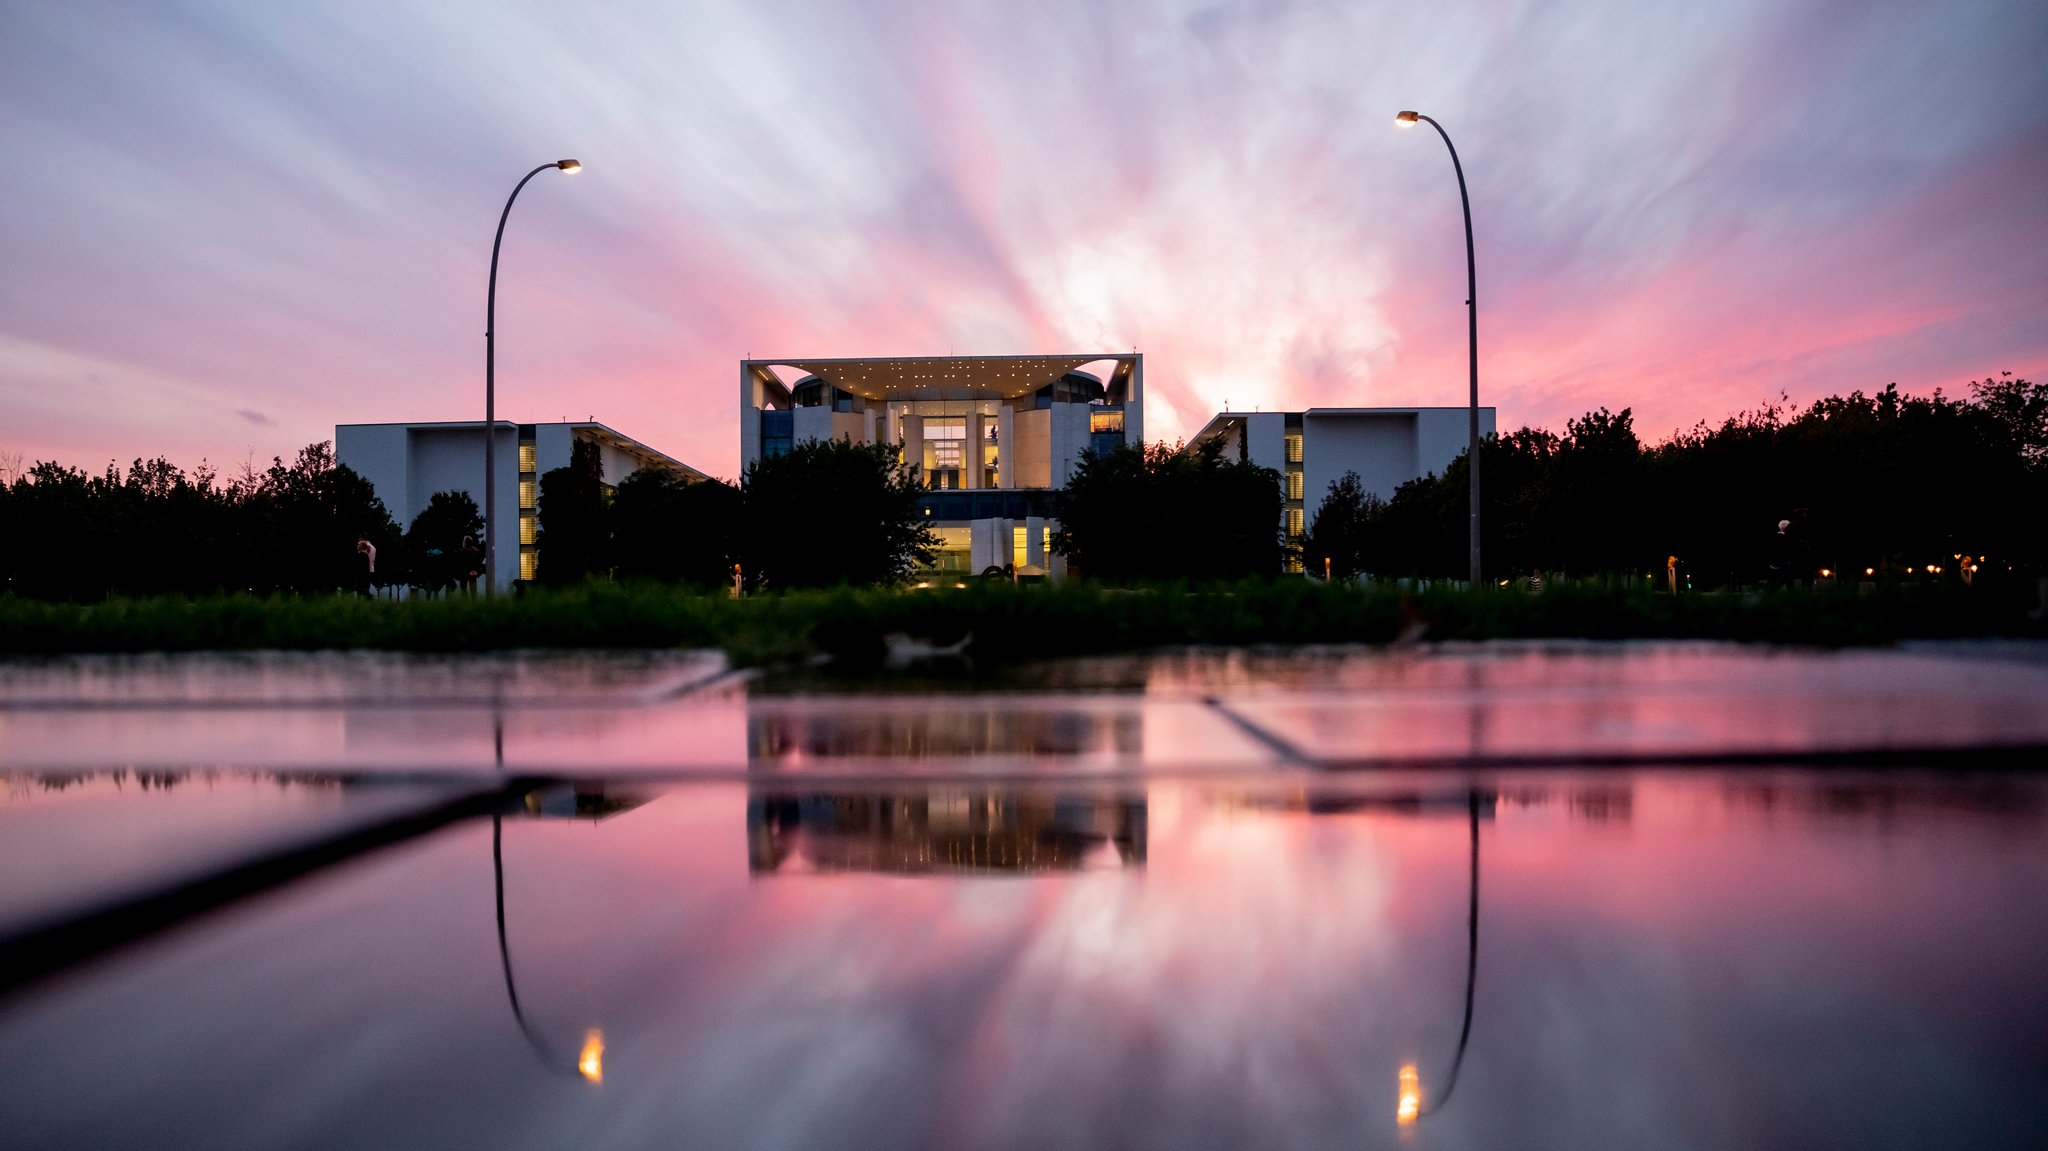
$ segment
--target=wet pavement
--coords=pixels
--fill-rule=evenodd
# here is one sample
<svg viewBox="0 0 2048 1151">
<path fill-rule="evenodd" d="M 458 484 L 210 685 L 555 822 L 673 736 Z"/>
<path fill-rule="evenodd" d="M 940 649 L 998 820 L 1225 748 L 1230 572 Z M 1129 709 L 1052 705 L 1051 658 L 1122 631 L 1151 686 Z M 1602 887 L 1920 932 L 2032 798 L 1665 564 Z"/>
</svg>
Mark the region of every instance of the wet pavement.
<svg viewBox="0 0 2048 1151">
<path fill-rule="evenodd" d="M 2027 1147 L 2048 1141 L 2048 647 L 1980 644 L 1832 653 L 1671 644 L 1447 646 L 1417 651 L 1196 652 L 995 669 L 940 663 L 892 678 L 732 674 L 714 657 L 109 657 L 0 665 L 0 1141 L 6 1147 Z"/>
</svg>

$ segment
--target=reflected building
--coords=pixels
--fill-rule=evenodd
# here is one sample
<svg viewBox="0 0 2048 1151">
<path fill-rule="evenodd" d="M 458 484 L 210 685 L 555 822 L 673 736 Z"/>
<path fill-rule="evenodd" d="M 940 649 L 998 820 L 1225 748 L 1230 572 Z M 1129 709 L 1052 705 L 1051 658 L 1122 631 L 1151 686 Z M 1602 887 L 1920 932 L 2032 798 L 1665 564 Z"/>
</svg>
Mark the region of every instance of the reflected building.
<svg viewBox="0 0 2048 1151">
<path fill-rule="evenodd" d="M 1294 789 L 1242 791 L 1219 798 L 1219 805 L 1244 810 L 1329 815 L 1371 813 L 1414 816 L 1475 815 L 1479 820 L 1492 821 L 1495 817 L 1498 798 L 1494 791 L 1401 789 L 1372 792 L 1307 787 Z"/>
<path fill-rule="evenodd" d="M 868 708 L 826 710 L 808 706 L 776 707 L 751 702 L 748 717 L 748 758 L 759 763 L 803 759 L 877 758 L 920 759 L 1002 756 L 1137 756 L 1142 749 L 1142 716 L 1136 708 L 1109 710 L 1079 707 L 1021 708 L 1013 704 L 985 704 L 962 698 L 956 707 L 893 707 L 883 700 Z"/>
<path fill-rule="evenodd" d="M 1075 871 L 1088 867 L 1142 867 L 1146 853 L 1146 804 L 1142 797 L 1014 788 L 949 785 L 922 789 L 833 792 L 757 786 L 751 794 L 748 809 L 749 864 L 754 873 L 823 872 L 878 872 L 902 874 L 1012 873 Z"/>
<path fill-rule="evenodd" d="M 611 790 L 601 781 L 557 782 L 531 789 L 518 799 L 518 803 L 504 814 L 539 819 L 589 820 L 595 822 L 632 810 L 649 802 L 644 794 Z"/>
</svg>

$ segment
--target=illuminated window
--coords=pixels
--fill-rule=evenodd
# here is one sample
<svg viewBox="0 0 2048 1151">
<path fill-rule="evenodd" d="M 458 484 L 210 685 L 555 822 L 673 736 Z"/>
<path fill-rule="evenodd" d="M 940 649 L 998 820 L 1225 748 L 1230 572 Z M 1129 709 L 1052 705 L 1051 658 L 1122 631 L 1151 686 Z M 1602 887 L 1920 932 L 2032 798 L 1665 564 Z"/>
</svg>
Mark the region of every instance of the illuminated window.
<svg viewBox="0 0 2048 1151">
<path fill-rule="evenodd" d="M 1021 569 L 1027 564 L 1028 548 L 1028 529 L 1025 525 L 1013 526 L 1012 539 L 1012 563 L 1014 568 Z"/>
<path fill-rule="evenodd" d="M 1121 432 L 1124 428 L 1124 412 L 1120 410 L 1090 412 L 1090 433 L 1109 432 Z"/>
<path fill-rule="evenodd" d="M 966 430 L 964 417 L 932 417 L 924 420 L 925 464 L 927 471 L 934 473 L 953 473 L 948 476 L 934 476 L 935 486 L 951 488 L 959 486 L 958 474 L 964 467 Z"/>
<path fill-rule="evenodd" d="M 529 581 L 535 578 L 537 570 L 537 551 L 522 551 L 519 560 L 519 579 Z"/>
<path fill-rule="evenodd" d="M 523 473 L 534 473 L 537 469 L 537 455 L 535 443 L 524 442 L 519 445 L 519 471 Z"/>
<path fill-rule="evenodd" d="M 1300 463 L 1303 459 L 1303 441 L 1301 433 L 1290 433 L 1285 436 L 1285 458 L 1287 463 Z"/>
<path fill-rule="evenodd" d="M 519 523 L 519 541 L 521 545 L 530 546 L 537 542 L 537 518 L 530 516 L 521 516 Z"/>
<path fill-rule="evenodd" d="M 532 480 L 521 480 L 519 484 L 519 505 L 522 510 L 531 510 L 537 508 L 537 482 Z"/>
<path fill-rule="evenodd" d="M 1290 536 L 1301 536 L 1304 531 L 1304 514 L 1302 508 L 1288 508 L 1287 513 L 1287 530 Z"/>
<path fill-rule="evenodd" d="M 1299 471 L 1291 471 L 1286 474 L 1286 499 L 1298 501 L 1304 499 L 1304 484 L 1303 473 Z"/>
</svg>

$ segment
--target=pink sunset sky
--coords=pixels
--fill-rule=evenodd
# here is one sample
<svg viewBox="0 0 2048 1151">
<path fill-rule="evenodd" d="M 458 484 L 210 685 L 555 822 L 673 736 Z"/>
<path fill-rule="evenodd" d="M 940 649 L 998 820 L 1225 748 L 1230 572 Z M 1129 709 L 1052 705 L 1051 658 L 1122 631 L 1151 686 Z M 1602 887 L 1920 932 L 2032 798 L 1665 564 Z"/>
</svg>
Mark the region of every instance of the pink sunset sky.
<svg viewBox="0 0 2048 1151">
<path fill-rule="evenodd" d="M 1451 161 L 1431 129 L 1396 129 L 1394 112 L 1416 107 L 1446 124 L 1467 167 L 1478 239 L 1482 396 L 1509 429 L 1627 405 L 1648 438 L 1786 395 L 1796 402 L 1854 388 L 1956 391 L 2002 369 L 2040 379 L 2048 352 L 2048 5 L 2024 2 L 1414 3 L 938 2 L 511 3 L 29 3 L 7 8 L 0 72 L 0 451 L 94 467 L 149 454 L 230 467 L 330 437 L 335 423 L 481 418 L 485 281 L 496 215 L 513 183 L 534 164 L 573 155 L 583 173 L 543 173 L 523 193 L 507 233 L 499 299 L 498 412 L 521 422 L 592 417 L 717 475 L 736 471 L 741 358 L 1144 351 L 1150 436 L 1174 440 L 1221 409 L 1465 402 L 1464 243 Z"/>
</svg>

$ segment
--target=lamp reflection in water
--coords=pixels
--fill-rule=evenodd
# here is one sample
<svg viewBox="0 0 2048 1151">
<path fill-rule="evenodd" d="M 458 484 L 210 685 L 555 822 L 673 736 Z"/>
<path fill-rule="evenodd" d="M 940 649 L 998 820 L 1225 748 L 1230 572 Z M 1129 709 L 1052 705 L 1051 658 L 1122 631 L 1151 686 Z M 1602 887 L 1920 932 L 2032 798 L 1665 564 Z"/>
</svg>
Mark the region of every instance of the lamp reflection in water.
<svg viewBox="0 0 2048 1151">
<path fill-rule="evenodd" d="M 497 934 L 506 993 L 516 1024 L 544 1067 L 552 1071 L 578 1076 L 592 1083 L 602 1083 L 604 1042 L 602 1029 L 589 1028 L 573 1064 L 567 1064 L 553 1052 L 525 1014 L 517 992 L 510 955 L 506 922 L 503 856 L 503 812 L 492 813 L 493 842 L 492 849 L 495 889 Z M 527 792 L 520 803 L 529 817 L 588 818 L 595 820 L 636 806 L 645 801 L 637 797 L 607 795 L 600 789 L 594 790 L 561 787 Z"/>
<path fill-rule="evenodd" d="M 1447 1103 L 1456 1085 L 1469 1042 L 1473 1017 L 1479 901 L 1479 828 L 1481 797 L 1476 789 L 1468 793 L 1470 837 L 1470 860 L 1467 977 L 1465 987 L 1463 1021 L 1455 1055 L 1445 1079 L 1443 1091 L 1427 1106 L 1423 1105 L 1418 1071 L 1414 1064 L 1404 1065 L 1399 1072 L 1396 1116 L 1398 1125 L 1414 1124 L 1421 1116 L 1433 1113 Z"/>
</svg>

